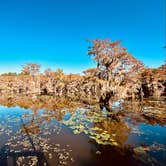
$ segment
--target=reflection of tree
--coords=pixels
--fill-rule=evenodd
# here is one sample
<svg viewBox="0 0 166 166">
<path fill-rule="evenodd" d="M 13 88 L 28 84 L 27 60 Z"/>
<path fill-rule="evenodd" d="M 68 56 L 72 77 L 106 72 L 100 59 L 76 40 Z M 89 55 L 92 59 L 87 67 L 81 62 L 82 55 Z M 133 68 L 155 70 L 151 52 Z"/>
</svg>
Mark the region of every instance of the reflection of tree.
<svg viewBox="0 0 166 166">
<path fill-rule="evenodd" d="M 40 128 L 38 124 L 37 124 L 33 121 L 32 121 L 28 123 L 23 125 L 23 127 L 22 132 L 27 133 L 34 134 L 38 134 L 40 132 Z"/>
<path fill-rule="evenodd" d="M 123 145 L 127 139 L 129 135 L 131 130 L 130 129 L 125 122 L 121 121 L 120 122 L 114 121 L 110 121 L 109 117 L 108 119 L 104 119 L 98 123 L 94 123 L 94 127 L 98 127 L 99 128 L 103 131 L 107 131 L 108 134 L 110 134 L 111 138 L 115 140 L 119 145 Z"/>
<path fill-rule="evenodd" d="M 47 115 L 43 116 L 43 120 L 49 121 L 53 118 L 55 118 L 59 121 L 61 121 L 63 116 L 66 112 L 60 111 L 65 109 L 69 110 L 78 108 L 78 106 L 82 106 L 82 104 L 78 102 L 69 100 L 71 99 L 65 98 L 59 98 L 51 96 L 26 96 L 21 95 L 11 96 L 4 95 L 0 96 L 0 101 L 1 105 L 7 106 L 10 107 L 19 106 L 22 108 L 28 109 L 29 107 L 33 112 L 35 116 L 38 112 L 38 110 L 42 109 L 46 111 Z M 118 114 L 120 114 L 115 118 L 119 118 L 119 115 L 129 116 L 130 115 L 132 119 L 136 122 L 143 122 L 153 124 L 157 123 L 161 124 L 161 125 L 166 123 L 165 112 L 166 103 L 164 101 L 160 101 L 144 100 L 143 102 L 135 101 L 127 101 L 121 102 L 118 109 L 121 110 Z"/>
<path fill-rule="evenodd" d="M 63 123 L 72 129 L 73 133 L 76 134 L 84 133 L 88 135 L 89 137 L 90 138 L 99 144 L 106 145 L 111 145 L 115 146 L 124 144 L 124 143 L 127 139 L 130 132 L 130 130 L 127 125 L 124 121 L 115 121 L 112 119 L 107 117 L 107 112 L 102 112 L 99 108 L 99 106 L 95 107 L 86 109 L 77 110 L 76 109 L 74 113 L 73 111 L 71 115 L 68 120 L 63 120 Z"/>
<path fill-rule="evenodd" d="M 44 164 L 45 162 L 47 166 L 49 166 L 49 165 L 46 158 L 45 157 L 43 152 L 38 151 L 34 150 L 35 151 L 30 151 L 14 152 L 10 152 L 10 148 L 9 146 L 5 146 L 1 148 L 0 151 L 0 165 L 5 166 L 10 166 L 8 165 L 9 161 L 8 163 L 8 158 L 11 157 L 12 159 L 12 163 L 10 160 L 10 164 L 13 164 L 15 166 L 17 165 L 17 162 L 18 158 L 23 157 L 23 158 L 30 157 L 35 158 L 33 157 L 37 158 L 36 161 L 38 163 L 35 163 L 39 166 L 45 165 Z"/>
<path fill-rule="evenodd" d="M 34 119 L 31 120 L 30 123 L 25 124 L 23 119 L 20 115 L 20 121 L 22 125 L 22 130 L 25 134 L 27 138 L 27 139 L 30 144 L 32 148 L 32 150 L 29 149 L 20 151 L 12 151 L 10 150 L 10 146 L 7 145 L 1 148 L 0 151 L 0 165 L 7 166 L 8 166 L 8 157 L 11 157 L 12 159 L 12 163 L 13 165 L 17 165 L 20 157 L 22 162 L 24 158 L 25 159 L 31 157 L 33 162 L 35 162 L 35 164 L 39 165 L 39 166 L 44 164 L 49 165 L 46 159 L 44 154 L 41 150 L 37 150 L 35 145 L 36 141 L 36 140 L 34 141 L 32 137 L 31 138 L 32 134 L 37 134 L 39 131 L 39 126 L 36 125 L 33 121 Z M 11 165 L 11 162 L 10 163 Z M 32 164 L 33 165 L 34 163 Z"/>
<path fill-rule="evenodd" d="M 21 164 L 19 165 L 25 164 L 25 166 L 28 161 L 28 165 L 31 165 L 30 162 L 34 162 L 39 165 L 48 165 L 46 160 L 45 162 L 45 157 L 51 159 L 55 157 L 54 162 L 59 154 L 61 154 L 61 158 L 59 159 L 57 158 L 57 162 L 63 162 L 67 163 L 69 161 L 67 161 L 70 155 L 70 153 L 60 147 L 60 144 L 57 144 L 57 142 L 52 143 L 51 137 L 56 135 L 60 133 L 61 129 L 61 126 L 56 122 L 51 120 L 56 117 L 54 116 L 56 111 L 42 111 L 42 114 L 40 111 L 36 110 L 32 110 L 31 113 L 26 111 L 28 113 L 20 115 L 16 118 L 11 116 L 7 117 L 6 121 L 9 126 L 9 129 L 6 129 L 4 132 L 10 136 L 6 141 L 5 145 L 8 145 L 9 148 L 4 150 L 4 148 L 0 149 L 0 165 L 8 166 L 6 164 L 8 159 L 6 158 L 10 157 L 11 160 L 12 158 L 14 165 L 17 161 L 17 165 Z M 17 128 L 15 132 L 15 123 L 18 128 Z M 11 126 L 12 128 L 11 130 L 10 128 Z"/>
<path fill-rule="evenodd" d="M 55 111 L 58 109 L 69 108 L 71 108 L 79 106 L 80 104 L 79 102 L 75 102 L 70 100 L 66 98 L 58 98 L 51 96 L 33 96 L 19 95 L 11 96 L 4 95 L 0 96 L 0 104 L 6 106 L 18 106 L 22 108 L 28 109 L 29 108 L 35 111 L 38 111 L 39 109 Z"/>
<path fill-rule="evenodd" d="M 25 122 L 24 124 L 22 120 L 22 127 L 23 125 L 22 131 L 23 133 L 27 133 L 28 132 L 30 134 L 35 135 L 39 134 L 41 130 L 40 128 L 44 122 L 45 123 L 49 124 L 52 121 L 50 120 L 56 119 L 57 121 L 61 121 L 63 117 L 63 116 L 62 112 L 58 111 L 59 112 L 51 111 L 46 111 L 41 114 L 38 113 L 38 111 L 31 110 L 33 111 L 32 114 L 28 115 L 30 114 L 24 114 L 23 116 L 23 120 L 26 120 L 26 124 Z"/>
<path fill-rule="evenodd" d="M 164 166 L 164 165 L 153 157 L 148 154 L 142 147 L 135 148 L 131 146 L 119 147 L 121 146 L 116 147 L 107 145 L 108 146 L 104 146 L 100 145 L 101 146 L 96 145 L 96 148 L 91 149 L 91 152 L 92 156 L 90 164 L 88 162 L 84 162 L 84 165 L 89 165 L 102 166 L 100 165 L 109 166 L 114 165 L 119 166 L 123 165 L 132 166 Z"/>
<path fill-rule="evenodd" d="M 142 122 L 150 124 L 158 124 L 162 125 L 166 124 L 166 115 L 165 117 L 166 112 L 165 110 L 166 106 L 166 102 L 164 101 L 144 100 L 142 103 L 135 101 L 136 102 L 131 102 L 127 101 L 123 102 L 121 106 L 123 107 L 123 114 L 125 114 L 125 116 L 130 116 L 131 120 L 135 121 L 136 122 Z"/>
</svg>

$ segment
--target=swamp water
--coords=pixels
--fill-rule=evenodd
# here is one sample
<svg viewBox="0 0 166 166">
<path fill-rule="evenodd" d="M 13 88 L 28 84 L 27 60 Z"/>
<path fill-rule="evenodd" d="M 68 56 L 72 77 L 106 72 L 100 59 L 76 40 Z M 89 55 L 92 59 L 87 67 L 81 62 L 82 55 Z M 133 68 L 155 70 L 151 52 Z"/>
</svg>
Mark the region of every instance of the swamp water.
<svg viewBox="0 0 166 166">
<path fill-rule="evenodd" d="M 165 118 L 160 120 L 164 116 L 166 116 L 165 108 L 166 104 L 164 101 L 148 101 L 143 105 L 140 106 L 139 102 L 131 103 L 115 103 L 113 106 L 113 110 L 119 118 L 117 120 L 105 110 L 100 110 L 98 105 L 89 105 L 67 101 L 66 100 L 60 101 L 57 100 L 52 97 L 17 97 L 19 98 L 5 97 L 0 96 L 0 166 L 13 165 L 27 166 L 31 165 L 54 166 L 66 165 L 71 166 L 109 166 L 126 165 L 130 166 L 143 165 L 147 166 L 152 165 L 166 165 L 166 127 Z M 151 117 L 154 112 L 158 112 L 156 116 Z"/>
</svg>

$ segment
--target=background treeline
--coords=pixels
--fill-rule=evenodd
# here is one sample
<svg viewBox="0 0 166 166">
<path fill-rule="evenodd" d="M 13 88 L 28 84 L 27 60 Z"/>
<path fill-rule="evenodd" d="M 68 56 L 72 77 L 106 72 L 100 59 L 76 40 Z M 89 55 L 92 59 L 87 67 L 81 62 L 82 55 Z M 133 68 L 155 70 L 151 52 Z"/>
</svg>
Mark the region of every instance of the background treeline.
<svg viewBox="0 0 166 166">
<path fill-rule="evenodd" d="M 166 64 L 165 64 L 158 68 L 148 68 L 144 66 L 144 64 L 129 53 L 128 53 L 127 49 L 122 46 L 120 41 L 102 40 L 97 39 L 92 41 L 88 51 L 88 55 L 90 55 L 96 63 L 96 68 L 92 68 L 85 70 L 83 75 L 75 74 L 65 74 L 60 68 L 55 71 L 50 69 L 46 69 L 42 74 L 40 71 L 40 65 L 32 63 L 29 63 L 22 66 L 22 71 L 19 73 L 9 73 L 1 74 L 0 79 L 0 93 L 15 93 L 26 94 L 49 95 L 67 97 L 88 102 L 93 101 L 99 101 L 105 105 L 111 105 L 111 100 L 130 99 L 138 99 L 143 100 L 143 98 L 151 97 L 158 98 L 166 95 Z"/>
</svg>

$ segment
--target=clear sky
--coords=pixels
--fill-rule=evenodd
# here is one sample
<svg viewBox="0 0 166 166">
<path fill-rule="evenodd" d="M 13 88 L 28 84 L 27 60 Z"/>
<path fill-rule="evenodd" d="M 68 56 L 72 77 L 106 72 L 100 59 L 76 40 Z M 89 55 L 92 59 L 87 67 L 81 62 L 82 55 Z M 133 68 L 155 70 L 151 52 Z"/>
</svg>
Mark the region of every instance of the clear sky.
<svg viewBox="0 0 166 166">
<path fill-rule="evenodd" d="M 27 62 L 32 62 L 41 64 L 45 68 L 50 67 L 54 70 L 58 68 L 63 68 L 65 72 L 73 72 L 77 73 L 90 67 L 94 67 L 94 64 L 87 55 L 88 46 L 89 44 L 85 39 L 106 38 L 110 38 L 114 40 L 122 40 L 124 46 L 128 48 L 129 52 L 133 54 L 137 58 L 143 61 L 145 65 L 152 67 L 157 67 L 161 65 L 165 58 L 164 46 L 165 45 L 165 0 L 0 0 L 0 72 L 19 71 L 21 65 Z"/>
</svg>

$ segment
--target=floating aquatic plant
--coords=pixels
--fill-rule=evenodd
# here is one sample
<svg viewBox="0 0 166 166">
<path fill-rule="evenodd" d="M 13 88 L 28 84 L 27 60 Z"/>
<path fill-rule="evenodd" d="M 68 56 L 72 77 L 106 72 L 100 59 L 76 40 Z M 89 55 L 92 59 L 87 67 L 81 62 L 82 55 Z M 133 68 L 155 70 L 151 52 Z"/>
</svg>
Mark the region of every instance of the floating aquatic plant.
<svg viewBox="0 0 166 166">
<path fill-rule="evenodd" d="M 107 131 L 101 128 L 94 126 L 92 126 L 96 123 L 101 123 L 104 119 L 105 121 L 105 115 L 100 112 L 102 111 L 96 111 L 85 109 L 80 109 L 82 110 L 78 110 L 73 113 L 68 120 L 63 120 L 63 123 L 68 126 L 72 130 L 74 134 L 78 134 L 83 133 L 89 136 L 89 138 L 94 139 L 98 144 L 109 145 L 118 146 L 118 144 L 111 134 Z M 90 112 L 91 111 L 93 112 Z"/>
</svg>

